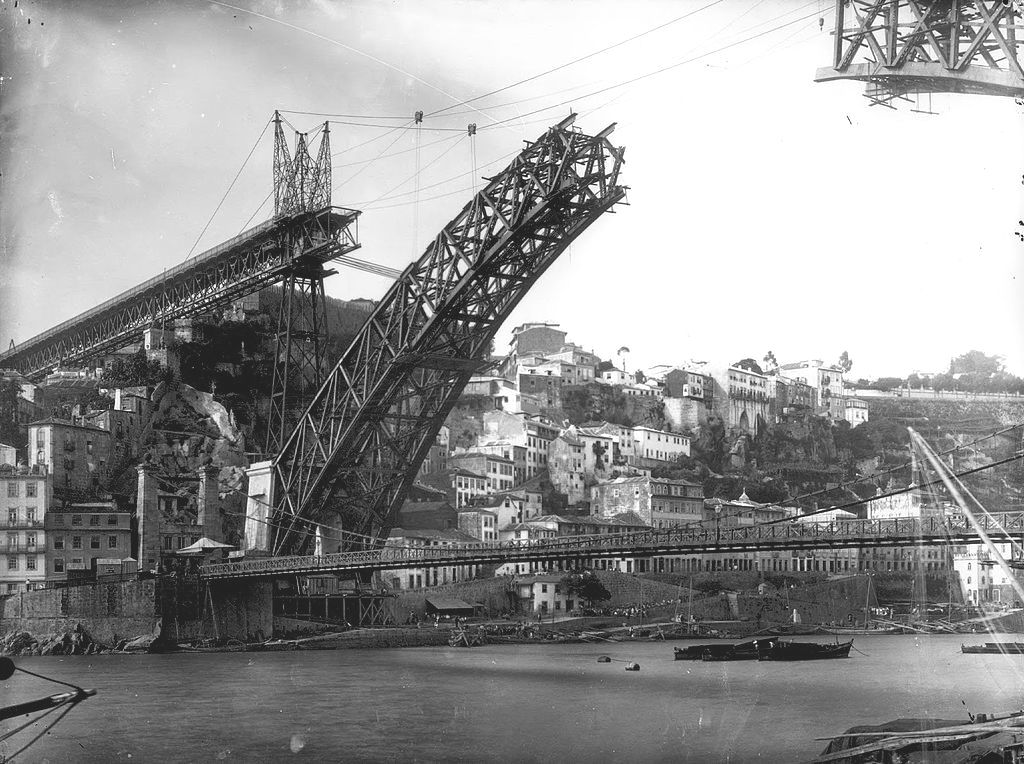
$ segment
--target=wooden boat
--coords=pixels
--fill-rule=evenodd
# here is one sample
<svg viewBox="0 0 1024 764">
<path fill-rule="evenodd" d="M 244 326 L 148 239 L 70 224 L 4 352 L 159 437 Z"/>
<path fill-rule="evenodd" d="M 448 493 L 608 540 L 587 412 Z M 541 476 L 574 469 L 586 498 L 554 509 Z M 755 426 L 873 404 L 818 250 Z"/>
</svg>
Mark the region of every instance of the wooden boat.
<svg viewBox="0 0 1024 764">
<path fill-rule="evenodd" d="M 1003 716 L 973 715 L 969 724 L 956 720 L 909 718 L 898 719 L 878 725 L 860 725 L 851 728 L 844 734 L 832 737 L 828 745 L 814 762 L 837 764 L 857 764 L 867 761 L 910 761 L 930 761 L 941 756 L 943 761 L 1018 761 L 1024 752 L 1020 731 L 1023 721 L 1020 712 Z"/>
<path fill-rule="evenodd" d="M 961 645 L 962 653 L 979 654 L 1024 654 L 1024 642 L 987 642 L 983 645 Z"/>
<path fill-rule="evenodd" d="M 768 637 L 734 644 L 728 643 L 715 643 L 692 645 L 685 648 L 674 648 L 675 660 L 702 660 L 706 661 L 729 660 L 755 660 L 758 656 L 758 645 L 764 646 L 778 641 L 778 637 Z"/>
<path fill-rule="evenodd" d="M 807 643 L 802 642 L 780 641 L 758 648 L 758 661 L 793 661 L 814 660 L 838 658 L 847 658 L 853 643 L 852 639 L 848 642 L 833 644 Z"/>
</svg>

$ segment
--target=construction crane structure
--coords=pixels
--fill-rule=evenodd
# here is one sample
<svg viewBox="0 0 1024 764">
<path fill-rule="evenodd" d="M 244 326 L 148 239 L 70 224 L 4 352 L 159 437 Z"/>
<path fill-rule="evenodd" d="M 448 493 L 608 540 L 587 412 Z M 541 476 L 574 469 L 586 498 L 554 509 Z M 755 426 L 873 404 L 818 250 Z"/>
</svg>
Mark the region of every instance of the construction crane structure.
<svg viewBox="0 0 1024 764">
<path fill-rule="evenodd" d="M 372 548 L 385 540 L 406 493 L 446 417 L 471 375 L 487 363 L 491 341 L 504 321 L 534 283 L 579 234 L 625 197 L 626 189 L 617 183 L 625 152 L 608 141 L 614 125 L 591 137 L 573 127 L 574 114 L 529 144 L 438 233 L 420 258 L 408 266 L 377 306 L 316 395 L 276 457 L 249 469 L 249 497 L 245 532 L 247 551 L 276 555 L 312 553 L 319 532 L 324 553 Z"/>
<path fill-rule="evenodd" d="M 1024 29 L 1020 22 L 1022 13 L 1019 4 L 1006 0 L 836 0 L 833 66 L 818 69 L 814 81 L 858 80 L 866 83 L 865 96 L 875 105 L 893 106 L 895 100 L 910 100 L 912 94 L 955 93 L 1024 97 L 1024 71 L 1017 56 L 1018 38 Z"/>
</svg>

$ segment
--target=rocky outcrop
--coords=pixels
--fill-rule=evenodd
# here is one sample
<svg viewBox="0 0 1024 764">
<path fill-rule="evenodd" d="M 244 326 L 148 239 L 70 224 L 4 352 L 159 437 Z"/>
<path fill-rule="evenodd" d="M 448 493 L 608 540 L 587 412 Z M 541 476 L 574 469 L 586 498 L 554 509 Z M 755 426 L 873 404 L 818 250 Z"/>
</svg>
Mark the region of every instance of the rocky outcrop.
<svg viewBox="0 0 1024 764">
<path fill-rule="evenodd" d="M 15 631 L 0 637 L 0 655 L 34 655 L 38 656 L 57 655 L 91 655 L 106 649 L 107 647 L 95 641 L 81 625 L 77 624 L 72 630 L 37 638 L 25 631 Z"/>
</svg>

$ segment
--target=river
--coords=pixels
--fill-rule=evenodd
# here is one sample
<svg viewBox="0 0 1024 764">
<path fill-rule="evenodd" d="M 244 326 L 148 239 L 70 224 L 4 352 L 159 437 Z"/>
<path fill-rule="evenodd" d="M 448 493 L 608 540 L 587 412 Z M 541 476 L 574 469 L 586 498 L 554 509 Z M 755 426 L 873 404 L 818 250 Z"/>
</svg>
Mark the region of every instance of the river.
<svg viewBox="0 0 1024 764">
<path fill-rule="evenodd" d="M 1024 656 L 962 655 L 960 642 L 980 643 L 982 636 L 857 636 L 850 659 L 801 663 L 673 661 L 673 642 L 590 645 L 541 645 L 252 653 L 16 658 L 17 666 L 96 689 L 98 694 L 75 709 L 18 760 L 34 762 L 368 761 L 677 762 L 792 762 L 813 758 L 826 744 L 818 739 L 855 725 L 911 716 L 932 716 L 967 720 L 964 704 L 973 712 L 1003 713 L 1024 707 Z M 6 704 L 57 692 L 57 687 L 19 673 L 0 685 L 0 696 Z M 5 745 L 7 755 L 27 740 L 23 733 Z M 640 672 L 625 672 L 623 660 L 639 662 Z M 616 662 L 597 663 L 603 653 Z"/>
</svg>

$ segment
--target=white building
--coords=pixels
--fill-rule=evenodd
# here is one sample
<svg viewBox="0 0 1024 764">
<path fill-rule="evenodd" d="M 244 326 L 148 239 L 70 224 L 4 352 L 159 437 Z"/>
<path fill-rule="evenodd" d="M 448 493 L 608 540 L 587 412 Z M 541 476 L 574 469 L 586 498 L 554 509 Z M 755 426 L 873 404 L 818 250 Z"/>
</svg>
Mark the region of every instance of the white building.
<svg viewBox="0 0 1024 764">
<path fill-rule="evenodd" d="M 43 468 L 17 470 L 5 464 L 0 471 L 0 500 L 4 501 L 0 521 L 3 525 L 3 534 L 0 538 L 0 594 L 23 591 L 46 578 L 46 544 L 44 521 L 50 498 L 49 482 Z"/>
<path fill-rule="evenodd" d="M 846 409 L 844 393 L 844 371 L 837 366 L 826 364 L 816 358 L 795 363 L 785 364 L 780 367 L 787 376 L 809 385 L 817 391 L 817 396 L 819 412 L 836 421 L 846 418 Z"/>
</svg>

